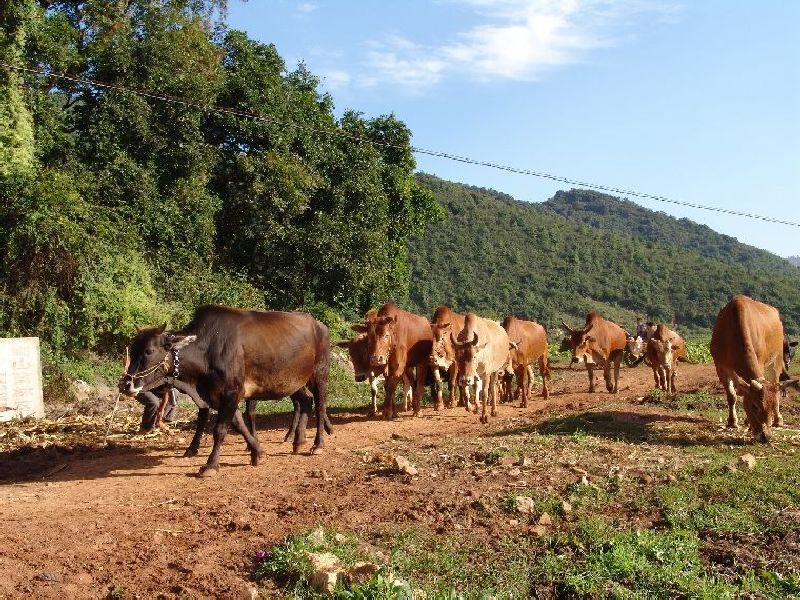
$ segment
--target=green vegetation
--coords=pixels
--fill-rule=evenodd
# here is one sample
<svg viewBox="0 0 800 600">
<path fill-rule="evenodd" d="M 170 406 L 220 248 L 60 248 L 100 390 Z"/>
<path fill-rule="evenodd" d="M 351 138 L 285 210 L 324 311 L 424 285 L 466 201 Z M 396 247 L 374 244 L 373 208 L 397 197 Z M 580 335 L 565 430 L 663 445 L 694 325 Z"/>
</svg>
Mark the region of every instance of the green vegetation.
<svg viewBox="0 0 800 600">
<path fill-rule="evenodd" d="M 435 194 L 447 213 L 444 223 L 411 240 L 411 302 L 416 309 L 427 314 L 439 303 L 496 317 L 511 313 L 541 321 L 552 331 L 563 317 L 572 320 L 573 326 L 581 324 L 586 311 L 594 310 L 632 330 L 637 315 L 647 315 L 651 320 L 672 323 L 683 333 L 709 332 L 718 312 L 733 294 L 744 293 L 779 307 L 789 331 L 797 331 L 800 321 L 800 271 L 780 258 L 712 232 L 709 228 L 641 208 L 635 204 L 591 191 L 577 190 L 558 193 L 554 199 L 542 204 L 521 202 L 495 191 L 447 182 L 429 175 L 418 175 L 418 181 Z"/>
<path fill-rule="evenodd" d="M 297 125 L 326 130 L 341 129 L 351 134 L 392 144 L 390 148 L 274 123 L 211 113 L 116 91 L 6 70 L 0 73 L 0 331 L 4 335 L 39 335 L 51 365 L 69 370 L 71 361 L 118 353 L 138 326 L 166 321 L 180 327 L 199 303 L 215 302 L 245 307 L 308 310 L 340 330 L 343 315 L 353 316 L 389 298 L 404 300 L 408 285 L 407 237 L 418 234 L 441 214 L 432 194 L 415 183 L 409 129 L 392 115 L 366 119 L 351 111 L 336 119 L 331 98 L 318 90 L 318 79 L 301 64 L 295 70 L 286 65 L 274 46 L 260 43 L 224 25 L 225 1 L 139 0 L 124 3 L 12 0 L 3 4 L 0 57 L 9 62 L 183 98 L 204 106 L 233 107 Z"/>
</svg>

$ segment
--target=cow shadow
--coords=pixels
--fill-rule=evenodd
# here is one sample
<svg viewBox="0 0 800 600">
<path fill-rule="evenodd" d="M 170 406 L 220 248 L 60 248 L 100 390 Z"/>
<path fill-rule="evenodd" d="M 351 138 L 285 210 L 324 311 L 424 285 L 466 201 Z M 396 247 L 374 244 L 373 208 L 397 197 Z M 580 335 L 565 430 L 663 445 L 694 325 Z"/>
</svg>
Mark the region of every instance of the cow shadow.
<svg viewBox="0 0 800 600">
<path fill-rule="evenodd" d="M 676 447 L 729 445 L 734 442 L 728 437 L 723 438 L 716 434 L 707 419 L 688 415 L 640 413 L 621 410 L 579 412 L 557 417 L 532 425 L 500 430 L 490 435 L 498 437 L 527 434 L 556 435 L 564 435 L 585 434 L 602 438 L 630 443 L 643 443 Z M 742 445 L 749 443 L 742 438 Z"/>
<path fill-rule="evenodd" d="M 27 446 L 0 453 L 0 484 L 9 484 L 42 481 L 55 482 L 60 481 L 89 480 L 110 477 L 130 477 L 132 472 L 144 476 L 141 472 L 163 464 L 162 458 L 153 448 L 127 445 L 112 444 L 105 446 L 99 446 L 95 444 L 77 445 L 63 445 L 55 444 L 45 448 Z"/>
</svg>

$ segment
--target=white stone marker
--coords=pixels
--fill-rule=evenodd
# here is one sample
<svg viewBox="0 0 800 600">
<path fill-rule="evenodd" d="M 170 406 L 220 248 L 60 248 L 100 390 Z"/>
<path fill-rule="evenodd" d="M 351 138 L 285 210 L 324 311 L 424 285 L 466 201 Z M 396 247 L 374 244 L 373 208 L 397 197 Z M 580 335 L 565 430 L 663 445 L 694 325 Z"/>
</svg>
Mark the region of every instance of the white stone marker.
<svg viewBox="0 0 800 600">
<path fill-rule="evenodd" d="M 41 419 L 44 415 L 40 346 L 38 337 L 26 338 L 0 338 L 0 422 L 19 417 L 33 416 Z"/>
</svg>

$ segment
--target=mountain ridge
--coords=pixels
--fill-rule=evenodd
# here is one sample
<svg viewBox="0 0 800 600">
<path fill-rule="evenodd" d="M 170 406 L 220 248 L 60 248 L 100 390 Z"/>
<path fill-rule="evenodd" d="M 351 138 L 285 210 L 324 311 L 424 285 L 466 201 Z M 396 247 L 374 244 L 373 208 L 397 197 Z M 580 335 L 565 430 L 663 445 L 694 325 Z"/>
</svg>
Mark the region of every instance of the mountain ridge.
<svg viewBox="0 0 800 600">
<path fill-rule="evenodd" d="M 507 313 L 535 319 L 552 328 L 564 317 L 580 322 L 587 311 L 595 309 L 631 328 L 637 315 L 675 324 L 683 330 L 708 333 L 720 308 L 735 294 L 744 293 L 779 307 L 789 331 L 796 331 L 800 322 L 800 272 L 780 257 L 714 232 L 705 226 L 650 211 L 631 202 L 586 190 L 561 191 L 545 203 L 522 202 L 502 192 L 451 182 L 420 172 L 416 180 L 432 191 L 446 212 L 445 220 L 409 242 L 411 270 L 410 301 L 412 308 L 428 314 L 440 303 L 498 318 Z M 720 253 L 715 247 L 721 245 L 726 249 Z"/>
</svg>

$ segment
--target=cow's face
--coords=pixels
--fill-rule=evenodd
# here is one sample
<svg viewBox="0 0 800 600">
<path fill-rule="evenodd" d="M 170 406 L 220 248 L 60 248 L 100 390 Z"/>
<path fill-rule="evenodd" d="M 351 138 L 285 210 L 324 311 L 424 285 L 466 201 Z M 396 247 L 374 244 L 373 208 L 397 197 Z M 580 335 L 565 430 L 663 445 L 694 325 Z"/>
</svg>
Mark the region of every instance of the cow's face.
<svg viewBox="0 0 800 600">
<path fill-rule="evenodd" d="M 671 368 L 674 358 L 674 351 L 679 348 L 670 340 L 657 340 L 651 339 L 648 343 L 654 348 L 656 357 L 656 363 L 666 368 Z"/>
<path fill-rule="evenodd" d="M 152 384 L 158 382 L 172 368 L 171 357 L 171 352 L 182 348 L 196 340 L 196 336 L 188 335 L 165 333 L 166 324 L 160 327 L 143 329 L 138 332 L 127 349 L 127 355 L 124 372 L 118 384 L 119 391 L 129 397 L 136 397 L 143 389 L 152 387 Z"/>
<path fill-rule="evenodd" d="M 477 377 L 477 368 L 475 358 L 482 346 L 479 346 L 479 339 L 477 333 L 473 333 L 473 339 L 465 342 L 458 342 L 451 332 L 451 342 L 453 346 L 455 354 L 455 359 L 458 365 L 459 373 L 459 385 L 471 385 L 475 384 Z"/>
<path fill-rule="evenodd" d="M 431 328 L 433 339 L 431 353 L 429 357 L 429 366 L 444 369 L 449 369 L 454 360 L 454 351 L 450 339 L 451 327 L 451 323 L 444 323 L 440 324 L 434 323 Z"/>
<path fill-rule="evenodd" d="M 572 351 L 573 357 L 573 362 L 585 363 L 590 365 L 595 363 L 596 347 L 596 338 L 588 332 L 576 332 L 572 334 L 574 346 Z"/>
<path fill-rule="evenodd" d="M 783 347 L 783 355 L 785 370 L 788 374 L 790 365 L 795 353 L 796 349 L 798 345 L 798 341 L 790 341 L 785 337 Z"/>
<path fill-rule="evenodd" d="M 756 441 L 767 443 L 771 437 L 771 426 L 778 393 L 781 386 L 764 379 L 754 380 L 747 382 L 739 382 L 736 389 L 737 393 L 743 397 L 743 405 L 751 433 Z"/>
<path fill-rule="evenodd" d="M 368 321 L 353 328 L 357 331 L 367 333 L 368 343 L 368 357 L 370 368 L 375 369 L 379 369 L 382 373 L 388 364 L 390 354 L 394 347 L 394 336 L 396 325 L 396 316 L 383 316 Z"/>
<path fill-rule="evenodd" d="M 363 382 L 368 376 L 370 371 L 368 341 L 368 337 L 365 333 L 354 338 L 337 343 L 337 346 L 347 349 L 349 357 L 354 369 L 354 377 L 356 382 Z"/>
</svg>

